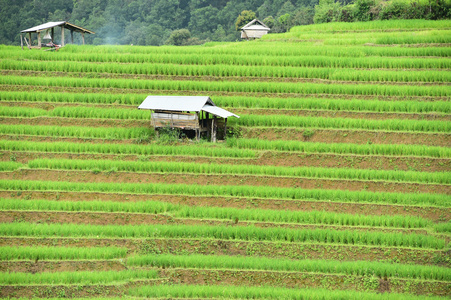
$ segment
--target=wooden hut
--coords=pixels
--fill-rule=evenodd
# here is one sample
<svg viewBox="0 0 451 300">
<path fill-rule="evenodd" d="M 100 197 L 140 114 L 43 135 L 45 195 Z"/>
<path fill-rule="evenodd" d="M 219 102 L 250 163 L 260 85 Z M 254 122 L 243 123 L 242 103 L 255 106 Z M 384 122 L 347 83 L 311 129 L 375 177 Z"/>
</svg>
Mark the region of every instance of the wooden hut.
<svg viewBox="0 0 451 300">
<path fill-rule="evenodd" d="M 265 25 L 264 23 L 257 19 L 254 19 L 241 28 L 241 38 L 244 39 L 253 39 L 260 38 L 264 35 L 268 33 L 269 30 L 270 32 L 270 28 Z"/>
<path fill-rule="evenodd" d="M 86 29 L 72 24 L 63 20 L 58 22 L 50 22 L 46 23 L 27 29 L 21 31 L 21 45 L 23 50 L 23 43 L 24 39 L 29 49 L 34 46 L 32 46 L 31 34 L 36 32 L 37 36 L 37 44 L 36 48 L 40 48 L 47 44 L 42 44 L 42 39 L 48 38 L 52 42 L 49 44 L 54 44 L 54 32 L 55 27 L 60 27 L 61 31 L 61 46 L 65 46 L 65 40 L 64 29 L 70 30 L 71 39 L 71 43 L 74 43 L 73 34 L 75 32 L 80 32 L 82 37 L 82 42 L 84 46 L 85 42 L 84 33 L 95 34 L 95 32 Z M 26 35 L 28 32 L 28 40 L 22 36 L 22 32 Z M 41 32 L 45 34 L 45 36 L 41 36 Z"/>
<path fill-rule="evenodd" d="M 202 134 L 206 134 L 214 143 L 216 140 L 218 127 L 224 128 L 224 136 L 227 129 L 227 118 L 232 116 L 239 118 L 239 116 L 217 106 L 216 106 L 208 96 L 149 96 L 139 105 L 138 109 L 145 109 L 154 110 L 151 114 L 151 124 L 157 132 L 161 128 L 169 127 L 176 128 L 187 131 L 194 131 L 196 138 L 199 139 Z"/>
</svg>

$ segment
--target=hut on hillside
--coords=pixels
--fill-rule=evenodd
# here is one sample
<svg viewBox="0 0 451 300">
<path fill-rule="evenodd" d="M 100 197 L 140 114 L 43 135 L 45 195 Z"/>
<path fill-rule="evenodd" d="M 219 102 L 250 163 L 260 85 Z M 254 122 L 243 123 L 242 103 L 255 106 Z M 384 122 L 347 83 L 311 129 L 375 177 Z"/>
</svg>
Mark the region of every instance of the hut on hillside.
<svg viewBox="0 0 451 300">
<path fill-rule="evenodd" d="M 254 19 L 241 28 L 241 38 L 244 39 L 253 39 L 260 38 L 264 35 L 268 33 L 269 30 L 270 32 L 270 28 L 264 24 L 264 23 L 257 19 Z"/>
<path fill-rule="evenodd" d="M 149 96 L 139 105 L 138 109 L 145 109 L 154 110 L 151 114 L 151 124 L 157 132 L 162 128 L 168 127 L 182 129 L 180 130 L 194 132 L 196 139 L 200 139 L 201 135 L 204 134 L 214 142 L 217 138 L 218 127 L 223 128 L 224 137 L 227 130 L 227 118 L 232 116 L 238 118 L 239 116 L 217 106 L 216 106 L 208 96 Z"/>
<path fill-rule="evenodd" d="M 95 32 L 86 29 L 72 24 L 63 20 L 58 22 L 50 22 L 46 23 L 30 28 L 21 31 L 21 45 L 23 50 L 23 40 L 27 44 L 28 48 L 40 48 L 43 46 L 56 46 L 54 36 L 55 30 L 54 32 L 55 27 L 61 27 L 61 46 L 65 46 L 65 38 L 64 29 L 70 30 L 71 39 L 71 43 L 74 43 L 73 32 L 80 32 L 82 37 L 82 42 L 84 46 L 85 42 L 84 33 L 95 34 Z M 37 34 L 37 46 L 32 46 L 32 41 L 31 36 L 32 32 Z M 22 34 L 28 34 L 28 41 Z M 49 40 L 49 43 L 42 43 L 42 40 Z M 41 36 L 41 33 L 44 33 L 44 36 Z"/>
</svg>

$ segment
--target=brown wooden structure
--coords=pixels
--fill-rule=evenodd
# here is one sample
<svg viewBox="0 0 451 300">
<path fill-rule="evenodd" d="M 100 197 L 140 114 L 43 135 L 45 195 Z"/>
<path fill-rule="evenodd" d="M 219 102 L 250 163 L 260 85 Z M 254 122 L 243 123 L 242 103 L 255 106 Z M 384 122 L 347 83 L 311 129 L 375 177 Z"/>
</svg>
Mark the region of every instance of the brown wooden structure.
<svg viewBox="0 0 451 300">
<path fill-rule="evenodd" d="M 71 43 L 74 43 L 73 34 L 75 32 L 80 32 L 82 37 L 82 42 L 84 46 L 85 42 L 84 33 L 95 34 L 95 32 L 86 29 L 72 24 L 63 20 L 58 22 L 50 22 L 46 23 L 27 29 L 21 31 L 21 46 L 23 50 L 23 42 L 24 40 L 30 50 L 32 48 L 41 48 L 43 44 L 41 42 L 41 33 L 47 33 L 46 35 L 54 44 L 54 39 L 55 27 L 60 27 L 61 31 L 61 46 L 65 46 L 65 38 L 64 29 L 70 30 L 71 39 Z M 32 32 L 37 34 L 37 46 L 33 46 L 31 36 Z M 22 34 L 28 35 L 28 42 L 25 35 L 23 38 Z"/>
<path fill-rule="evenodd" d="M 157 132 L 161 128 L 177 128 L 183 130 L 193 130 L 197 139 L 199 139 L 203 133 L 214 142 L 216 142 L 218 127 L 224 128 L 224 136 L 227 129 L 227 118 L 231 116 L 239 118 L 239 116 L 216 106 L 208 96 L 148 96 L 138 108 L 153 110 L 151 117 L 151 124 Z"/>
</svg>

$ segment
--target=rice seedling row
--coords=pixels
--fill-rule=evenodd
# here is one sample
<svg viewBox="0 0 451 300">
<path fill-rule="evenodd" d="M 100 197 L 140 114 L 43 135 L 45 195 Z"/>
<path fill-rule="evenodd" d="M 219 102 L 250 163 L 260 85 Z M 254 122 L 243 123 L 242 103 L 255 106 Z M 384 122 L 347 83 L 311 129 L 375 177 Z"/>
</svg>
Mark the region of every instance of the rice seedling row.
<svg viewBox="0 0 451 300">
<path fill-rule="evenodd" d="M 451 81 L 451 75 L 445 71 L 430 70 L 416 71 L 396 70 L 392 71 L 375 69 L 368 73 L 368 70 L 327 68 L 295 67 L 290 68 L 274 66 L 255 66 L 251 68 L 247 66 L 223 65 L 189 65 L 146 63 L 130 64 L 108 63 L 67 62 L 43 62 L 39 61 L 27 62 L 22 62 L 11 60 L 2 60 L 0 63 L 0 69 L 7 70 L 24 70 L 46 72 L 73 72 L 92 73 L 127 74 L 142 75 L 190 76 L 241 77 L 245 81 L 249 81 L 249 77 L 262 78 L 288 78 L 311 79 L 318 79 L 338 81 L 352 81 L 357 82 L 361 81 L 382 82 L 424 82 L 435 83 L 447 83 Z"/>
<path fill-rule="evenodd" d="M 235 125 L 255 127 L 259 126 L 278 127 L 301 127 L 349 129 L 403 131 L 442 132 L 447 133 L 451 131 L 451 126 L 449 122 L 441 121 L 408 120 L 402 119 L 378 120 L 311 117 L 278 115 L 242 115 L 239 120 L 229 122 L 231 125 Z M 122 119 L 144 120 L 150 117 L 147 111 L 133 110 L 128 110 L 108 108 L 104 109 L 100 108 L 93 109 L 92 107 L 58 107 L 49 112 L 45 110 L 36 108 L 19 108 L 6 106 L 0 107 L 1 111 L 0 115 L 12 117 L 25 117 L 50 116 L 69 118 L 89 118 Z M 8 125 L 2 125 L 0 132 L 5 133 L 16 133 L 5 126 Z M 16 130 L 23 134 L 29 134 L 25 128 L 20 131 L 18 126 Z M 121 137 L 124 134 L 117 134 L 111 129 L 113 136 L 118 135 Z M 135 138 L 137 134 L 132 134 L 127 138 Z M 80 137 L 85 137 L 81 133 Z M 140 129 L 141 132 L 146 129 Z"/>
<path fill-rule="evenodd" d="M 373 85 L 366 84 L 358 85 L 353 85 L 331 84 L 327 85 L 311 83 L 258 82 L 218 81 L 179 81 L 157 80 L 152 81 L 124 79 L 99 79 L 77 78 L 66 78 L 62 77 L 46 78 L 25 77 L 17 76 L 4 76 L 0 78 L 0 84 L 7 85 L 21 85 L 72 87 L 113 88 L 148 90 L 165 90 L 206 92 L 213 91 L 219 92 L 274 93 L 309 94 L 334 94 L 363 95 L 407 96 L 445 96 L 447 97 L 451 95 L 450 89 L 446 86 L 407 86 Z"/>
<path fill-rule="evenodd" d="M 447 101 L 408 101 L 402 100 L 396 101 L 364 100 L 354 99 L 350 100 L 340 99 L 296 98 L 245 97 L 223 96 L 216 96 L 213 101 L 219 106 L 233 108 L 289 109 L 327 110 L 336 111 L 388 112 L 411 113 L 440 113 L 447 114 L 451 112 L 450 106 Z M 133 105 L 134 108 L 142 102 L 142 99 L 148 94 L 127 94 L 71 93 L 28 92 L 22 92 L 2 91 L 1 100 L 16 101 L 27 101 L 37 103 L 45 102 L 54 103 L 69 103 L 80 104 L 84 103 L 95 104 L 110 104 Z"/>
<path fill-rule="evenodd" d="M 220 196 L 243 197 L 254 197 L 261 198 L 295 200 L 324 201 L 366 203 L 420 205 L 426 205 L 442 207 L 449 207 L 451 203 L 448 195 L 423 193 L 419 194 L 377 192 L 333 190 L 304 189 L 294 188 L 278 188 L 261 186 L 257 189 L 253 186 L 226 186 L 216 185 L 212 186 L 204 185 L 170 184 L 154 184 L 118 183 L 85 183 L 42 181 L 15 180 L 0 180 L 0 188 L 4 190 L 15 191 L 69 191 L 92 192 L 104 192 L 150 194 L 183 195 L 200 196 Z"/>
<path fill-rule="evenodd" d="M 182 173 L 207 174 L 228 174 L 277 176 L 292 177 L 325 178 L 338 179 L 365 180 L 401 181 L 412 182 L 427 183 L 450 184 L 451 177 L 449 172 L 438 173 L 438 172 L 431 173 L 407 171 L 390 171 L 326 168 L 301 167 L 295 168 L 268 166 L 242 165 L 212 164 L 207 164 L 176 162 L 140 162 L 101 160 L 58 160 L 41 159 L 37 160 L 29 161 L 26 166 L 33 169 L 57 169 L 80 170 L 93 170 L 106 171 L 110 170 L 131 172 Z M 11 170 L 15 170 L 24 167 L 22 164 L 10 162 L 0 162 L 0 170 L 4 171 Z"/>
<path fill-rule="evenodd" d="M 7 211 L 48 211 L 71 212 L 93 212 L 124 213 L 159 214 L 172 217 L 192 219 L 209 219 L 249 221 L 284 223 L 317 224 L 352 226 L 392 227 L 399 228 L 433 228 L 438 232 L 449 232 L 451 229 L 447 223 L 434 225 L 432 222 L 423 218 L 410 216 L 373 216 L 354 214 L 336 213 L 321 211 L 294 211 L 251 209 L 224 208 L 212 206 L 213 207 L 201 207 L 184 205 L 158 201 L 145 201 L 128 203 L 124 202 L 90 201 L 65 201 L 33 200 L 19 201 L 16 199 L 10 199 L 0 198 L 0 209 Z"/>
</svg>

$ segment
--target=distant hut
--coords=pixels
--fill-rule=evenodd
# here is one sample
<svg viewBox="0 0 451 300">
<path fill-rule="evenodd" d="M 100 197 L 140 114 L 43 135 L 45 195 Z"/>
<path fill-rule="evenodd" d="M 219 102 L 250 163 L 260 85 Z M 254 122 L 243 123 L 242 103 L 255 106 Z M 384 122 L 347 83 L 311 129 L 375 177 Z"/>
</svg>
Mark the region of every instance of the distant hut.
<svg viewBox="0 0 451 300">
<path fill-rule="evenodd" d="M 157 133 L 159 129 L 167 127 L 174 128 L 178 128 L 185 131 L 193 131 L 198 140 L 202 134 L 206 134 L 214 142 L 216 142 L 218 127 L 224 128 L 224 137 L 227 129 L 227 118 L 232 116 L 239 118 L 239 116 L 217 106 L 216 106 L 208 96 L 149 96 L 139 105 L 138 109 L 146 109 L 153 110 L 151 117 L 151 126 L 153 126 Z"/>
<path fill-rule="evenodd" d="M 269 30 L 270 32 L 270 28 L 264 24 L 264 23 L 257 19 L 254 19 L 241 28 L 241 38 L 244 39 L 251 39 L 260 38 L 264 35 L 268 33 Z"/>
<path fill-rule="evenodd" d="M 80 32 L 82 37 L 82 42 L 84 46 L 85 42 L 84 33 L 95 34 L 95 32 L 86 29 L 72 24 L 65 21 L 61 21 L 59 22 L 50 22 L 46 23 L 27 29 L 21 31 L 21 45 L 23 50 L 23 43 L 24 39 L 28 47 L 28 48 L 32 48 L 31 36 L 32 32 L 37 34 L 37 48 L 41 48 L 43 46 L 56 46 L 54 42 L 54 27 L 61 27 L 61 46 L 65 46 L 65 40 L 64 29 L 70 30 L 71 39 L 71 43 L 74 43 L 73 34 L 75 32 Z M 44 33 L 43 40 L 50 40 L 50 43 L 41 44 L 41 33 Z M 27 34 L 28 32 L 28 40 L 22 36 L 22 33 Z"/>
</svg>

